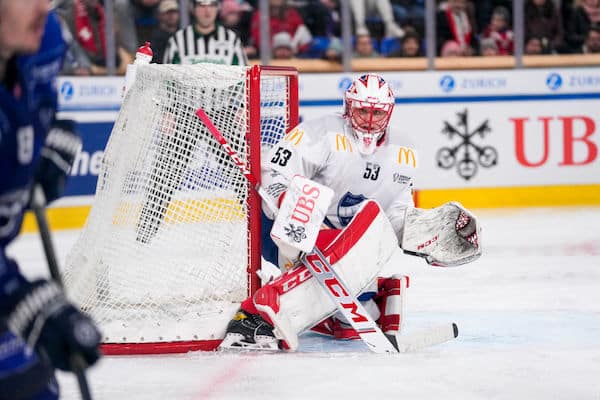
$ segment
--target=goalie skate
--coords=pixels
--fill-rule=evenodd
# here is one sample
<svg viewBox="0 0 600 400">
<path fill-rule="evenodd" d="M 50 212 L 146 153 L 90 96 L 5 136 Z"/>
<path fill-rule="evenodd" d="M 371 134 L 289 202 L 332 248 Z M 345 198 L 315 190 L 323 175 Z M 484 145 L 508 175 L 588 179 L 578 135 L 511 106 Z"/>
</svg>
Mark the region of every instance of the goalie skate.
<svg viewBox="0 0 600 400">
<path fill-rule="evenodd" d="M 250 350 L 270 350 L 274 351 L 279 350 L 279 340 L 275 337 L 272 326 L 268 323 L 258 314 L 252 314 L 240 309 L 232 320 L 228 324 L 225 337 L 219 347 L 221 349 L 233 348 L 238 350 L 242 348 Z"/>
</svg>

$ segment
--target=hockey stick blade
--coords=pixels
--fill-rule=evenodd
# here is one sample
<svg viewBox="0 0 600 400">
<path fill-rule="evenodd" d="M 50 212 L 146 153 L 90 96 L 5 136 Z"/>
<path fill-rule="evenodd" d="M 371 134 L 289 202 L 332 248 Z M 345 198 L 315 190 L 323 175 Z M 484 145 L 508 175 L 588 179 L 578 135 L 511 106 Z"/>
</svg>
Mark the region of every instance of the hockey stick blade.
<svg viewBox="0 0 600 400">
<path fill-rule="evenodd" d="M 400 353 L 414 352 L 424 348 L 441 344 L 454 339 L 458 336 L 458 328 L 456 323 L 451 323 L 404 335 L 386 335 L 387 338 L 393 343 Z"/>
</svg>

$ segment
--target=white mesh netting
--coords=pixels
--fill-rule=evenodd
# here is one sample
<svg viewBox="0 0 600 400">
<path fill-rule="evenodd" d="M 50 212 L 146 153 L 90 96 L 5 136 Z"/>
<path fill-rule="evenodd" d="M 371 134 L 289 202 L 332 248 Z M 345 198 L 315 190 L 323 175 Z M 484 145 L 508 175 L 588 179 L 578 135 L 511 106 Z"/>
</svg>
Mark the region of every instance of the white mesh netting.
<svg viewBox="0 0 600 400">
<path fill-rule="evenodd" d="M 261 151 L 245 141 L 250 118 L 261 118 L 261 146 L 270 146 L 280 140 L 288 128 L 287 81 L 282 75 L 261 77 L 261 110 L 249 110 L 248 68 L 206 64 L 192 66 L 152 65 L 139 68 L 134 84 L 127 94 L 106 148 L 93 206 L 82 234 L 68 256 L 64 278 L 68 295 L 95 319 L 102 329 L 106 342 L 142 343 L 214 339 L 220 337 L 238 302 L 247 297 L 248 235 L 248 185 L 244 177 L 196 116 L 195 111 L 202 107 L 242 159 L 248 160 L 252 151 Z"/>
</svg>

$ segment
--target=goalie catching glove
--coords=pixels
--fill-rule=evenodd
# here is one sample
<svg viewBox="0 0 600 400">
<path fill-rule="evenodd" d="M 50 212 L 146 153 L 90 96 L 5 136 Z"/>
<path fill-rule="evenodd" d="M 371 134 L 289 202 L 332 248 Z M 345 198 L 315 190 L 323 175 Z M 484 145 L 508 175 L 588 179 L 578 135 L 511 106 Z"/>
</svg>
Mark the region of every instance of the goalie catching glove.
<svg viewBox="0 0 600 400">
<path fill-rule="evenodd" d="M 25 342 L 39 354 L 48 359 L 53 366 L 61 370 L 70 371 L 75 367 L 72 363 L 73 357 L 81 357 L 88 366 L 94 364 L 100 356 L 99 347 L 101 336 L 98 330 L 90 318 L 79 311 L 70 303 L 66 299 L 61 289 L 55 283 L 42 280 L 33 283 L 23 282 L 19 288 L 9 296 L 9 303 L 13 304 L 12 312 L 8 314 L 7 323 L 10 330 L 23 338 Z"/>
<path fill-rule="evenodd" d="M 478 219 L 458 202 L 450 202 L 433 209 L 408 208 L 406 211 L 402 243 L 401 248 L 408 254 L 424 257 L 429 264 L 437 266 L 449 267 L 461 265 L 475 260 L 481 256 L 481 230 Z"/>
</svg>

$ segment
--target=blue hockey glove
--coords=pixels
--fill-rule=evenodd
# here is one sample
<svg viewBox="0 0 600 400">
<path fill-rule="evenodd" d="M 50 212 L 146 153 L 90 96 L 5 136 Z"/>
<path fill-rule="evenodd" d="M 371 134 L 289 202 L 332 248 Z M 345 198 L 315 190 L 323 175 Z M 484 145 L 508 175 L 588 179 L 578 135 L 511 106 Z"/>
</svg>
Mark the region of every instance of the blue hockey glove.
<svg viewBox="0 0 600 400">
<path fill-rule="evenodd" d="M 55 283 L 43 280 L 39 280 L 32 283 L 25 283 L 14 293 L 15 305 L 7 320 L 7 325 L 12 332 L 21 336 L 30 347 L 35 349 L 41 355 L 47 357 L 51 364 L 56 368 L 67 371 L 73 371 L 72 359 L 76 356 L 81 357 L 88 366 L 94 364 L 100 356 L 99 346 L 101 339 L 100 333 L 90 318 L 79 311 L 70 303 L 66 299 L 62 291 Z"/>
<path fill-rule="evenodd" d="M 75 129 L 75 122 L 71 120 L 56 120 L 52 125 L 49 131 L 44 144 L 41 150 L 41 158 L 36 170 L 35 178 L 35 182 L 41 185 L 48 203 L 62 196 L 65 188 L 67 177 L 75 158 L 81 147 L 81 139 Z"/>
</svg>

